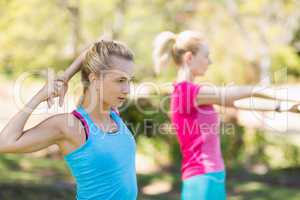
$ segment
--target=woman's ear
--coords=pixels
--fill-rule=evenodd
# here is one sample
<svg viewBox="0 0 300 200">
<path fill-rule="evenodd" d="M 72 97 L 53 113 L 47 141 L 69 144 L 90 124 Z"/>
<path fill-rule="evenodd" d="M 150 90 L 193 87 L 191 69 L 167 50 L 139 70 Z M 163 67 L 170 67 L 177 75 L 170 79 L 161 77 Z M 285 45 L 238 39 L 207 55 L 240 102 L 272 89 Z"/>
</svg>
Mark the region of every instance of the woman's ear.
<svg viewBox="0 0 300 200">
<path fill-rule="evenodd" d="M 91 83 L 96 80 L 96 74 L 94 73 L 90 73 L 88 76 L 90 83 Z"/>
<path fill-rule="evenodd" d="M 188 51 L 184 53 L 183 57 L 183 61 L 187 64 L 191 64 L 191 63 L 193 56 L 192 52 Z"/>
<path fill-rule="evenodd" d="M 99 84 L 100 85 L 98 81 L 99 81 L 97 74 L 92 72 L 93 73 L 91 73 L 88 75 L 89 81 L 93 87 L 95 87 L 96 90 L 100 89 L 99 88 Z"/>
</svg>

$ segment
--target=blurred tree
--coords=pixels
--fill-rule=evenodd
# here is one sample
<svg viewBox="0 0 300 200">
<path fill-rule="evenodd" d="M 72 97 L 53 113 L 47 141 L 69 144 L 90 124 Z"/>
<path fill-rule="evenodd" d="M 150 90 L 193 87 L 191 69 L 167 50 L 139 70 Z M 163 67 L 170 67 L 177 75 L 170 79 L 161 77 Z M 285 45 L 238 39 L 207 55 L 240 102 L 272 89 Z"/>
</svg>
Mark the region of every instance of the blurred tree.
<svg viewBox="0 0 300 200">
<path fill-rule="evenodd" d="M 16 0 L 1 0 L 0 5 L 0 71 L 15 76 L 24 71 L 37 71 L 46 67 L 51 67 L 57 70 L 62 70 L 72 61 L 81 48 L 103 34 L 107 34 L 109 37 L 124 41 L 136 52 L 136 75 L 138 81 L 169 81 L 174 79 L 175 69 L 170 67 L 163 70 L 163 74 L 155 79 L 152 67 L 152 45 L 154 37 L 162 31 L 168 30 L 178 32 L 188 29 L 198 30 L 202 32 L 209 41 L 214 64 L 210 68 L 207 75 L 199 80 L 208 80 L 218 84 L 238 83 L 253 84 L 265 81 L 277 84 L 284 83 L 300 76 L 300 49 L 299 45 L 300 31 L 300 0 L 253 0 L 249 1 L 241 0 L 207 0 L 203 1 L 193 0 L 113 0 L 109 1 L 87 0 L 52 0 L 48 1 L 28 0 L 24 4 Z M 255 146 L 259 143 L 259 151 L 254 151 L 253 156 L 265 151 L 261 141 L 267 141 L 261 136 L 248 141 L 243 140 L 248 131 L 237 125 L 234 129 L 242 134 L 231 138 L 224 138 L 225 147 L 231 146 L 223 152 L 230 163 L 234 158 L 237 164 L 249 154 L 246 150 L 251 145 Z M 131 105 L 129 110 L 124 111 L 131 122 L 135 124 L 143 123 L 144 118 L 152 118 L 161 123 L 167 122 L 167 116 L 159 112 L 152 115 L 147 115 L 134 110 Z M 163 138 L 163 144 L 175 145 L 176 138 L 164 137 L 159 136 L 158 139 Z M 284 74 L 275 79 L 273 74 L 286 68 L 288 79 Z M 299 154 L 291 147 L 286 153 L 294 157 Z M 158 105 L 152 105 L 155 100 L 149 99 L 145 106 L 155 107 Z M 174 157 L 179 154 L 174 146 Z M 147 132 L 147 136 L 152 135 Z"/>
</svg>

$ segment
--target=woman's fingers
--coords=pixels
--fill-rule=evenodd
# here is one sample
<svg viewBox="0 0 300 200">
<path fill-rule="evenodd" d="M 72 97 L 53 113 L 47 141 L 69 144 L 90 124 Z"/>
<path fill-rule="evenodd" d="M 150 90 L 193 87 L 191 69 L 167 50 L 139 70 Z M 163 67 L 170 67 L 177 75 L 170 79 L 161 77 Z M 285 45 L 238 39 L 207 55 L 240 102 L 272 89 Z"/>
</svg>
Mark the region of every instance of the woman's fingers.
<svg viewBox="0 0 300 200">
<path fill-rule="evenodd" d="M 57 83 L 58 85 L 58 89 L 59 105 L 61 106 L 63 105 L 64 99 L 67 89 L 67 84 L 64 84 L 66 83 L 60 80 L 59 79 Z"/>
<path fill-rule="evenodd" d="M 43 101 L 47 101 L 48 107 L 51 108 L 54 103 L 54 98 L 59 97 L 59 105 L 62 106 L 64 101 L 64 98 L 68 88 L 68 84 L 66 80 L 60 77 L 56 77 L 56 76 L 53 70 L 49 69 L 47 71 L 47 81 L 43 88 L 39 91 L 41 95 L 41 98 L 43 98 Z"/>
<path fill-rule="evenodd" d="M 64 83 L 64 81 L 56 79 L 49 82 L 48 81 L 47 88 L 47 97 L 48 95 L 47 101 L 48 107 L 51 108 L 54 103 L 54 98 L 59 97 L 59 105 L 61 106 L 63 105 L 64 97 L 66 93 L 67 89 L 67 84 Z"/>
<path fill-rule="evenodd" d="M 53 90 L 52 94 L 53 98 L 58 97 L 59 97 L 59 106 L 62 106 L 64 101 L 64 99 L 67 89 L 67 85 L 64 81 L 57 79 L 53 82 Z"/>
<path fill-rule="evenodd" d="M 64 98 L 65 94 L 63 93 L 61 93 L 59 97 L 59 106 L 62 107 L 63 106 Z"/>
<path fill-rule="evenodd" d="M 51 108 L 51 103 L 49 97 L 47 100 L 47 104 L 49 109 Z"/>
<path fill-rule="evenodd" d="M 49 97 L 48 99 L 50 107 L 48 108 L 51 108 L 54 104 L 54 99 L 56 96 L 56 90 L 57 90 L 55 86 L 55 85 L 54 81 L 53 84 L 48 84 L 50 85 L 49 90 Z"/>
<path fill-rule="evenodd" d="M 53 98 L 55 97 L 51 96 L 50 96 L 47 101 L 48 103 L 48 108 L 51 108 L 54 103 L 54 99 Z"/>
</svg>

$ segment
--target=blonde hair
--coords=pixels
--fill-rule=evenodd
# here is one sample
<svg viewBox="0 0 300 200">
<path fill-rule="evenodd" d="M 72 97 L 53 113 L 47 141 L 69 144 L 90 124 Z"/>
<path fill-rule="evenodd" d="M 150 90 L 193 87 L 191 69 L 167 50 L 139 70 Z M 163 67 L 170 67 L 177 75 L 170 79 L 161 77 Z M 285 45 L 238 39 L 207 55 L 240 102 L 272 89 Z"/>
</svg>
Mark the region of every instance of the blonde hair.
<svg viewBox="0 0 300 200">
<path fill-rule="evenodd" d="M 172 60 L 179 67 L 182 63 L 182 56 L 184 53 L 189 51 L 195 54 L 198 52 L 200 45 L 204 43 L 205 41 L 203 37 L 199 32 L 193 31 L 183 31 L 178 34 L 168 31 L 166 31 L 161 33 L 155 38 L 154 43 L 153 59 L 154 61 L 155 72 L 157 75 L 160 71 L 161 67 L 167 66 Z"/>
<path fill-rule="evenodd" d="M 89 78 L 89 74 L 92 73 L 96 73 L 94 74 L 100 75 L 102 70 L 108 70 L 112 68 L 112 61 L 111 57 L 114 56 L 120 57 L 128 60 L 133 61 L 134 59 L 134 55 L 132 51 L 123 43 L 118 41 L 108 40 L 101 40 L 101 41 L 94 43 L 86 53 L 83 63 L 81 67 L 81 81 L 83 85 L 83 96 L 84 96 L 90 84 Z M 84 99 L 81 99 L 79 104 L 81 104 L 83 100 Z"/>
</svg>

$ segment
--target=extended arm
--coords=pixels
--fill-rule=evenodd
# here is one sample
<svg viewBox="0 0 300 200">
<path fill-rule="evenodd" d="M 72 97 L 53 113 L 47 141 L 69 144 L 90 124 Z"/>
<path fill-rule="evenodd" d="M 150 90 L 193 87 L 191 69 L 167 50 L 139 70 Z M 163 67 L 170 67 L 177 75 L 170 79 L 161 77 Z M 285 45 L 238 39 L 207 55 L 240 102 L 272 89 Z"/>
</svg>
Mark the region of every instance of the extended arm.
<svg viewBox="0 0 300 200">
<path fill-rule="evenodd" d="M 290 99 L 277 97 L 274 93 L 274 92 L 264 89 L 260 88 L 256 88 L 253 86 L 238 86 L 220 87 L 206 86 L 202 86 L 199 93 L 197 97 L 197 100 L 200 105 L 205 104 L 216 104 L 222 106 L 236 106 L 235 101 L 240 100 L 246 98 L 257 98 L 271 100 L 280 100 L 287 101 Z M 273 109 L 270 105 L 264 104 L 266 106 L 267 110 L 272 109 Z M 274 109 L 275 109 L 277 105 L 273 104 L 275 105 Z M 261 108 L 263 109 L 263 105 Z"/>
</svg>

